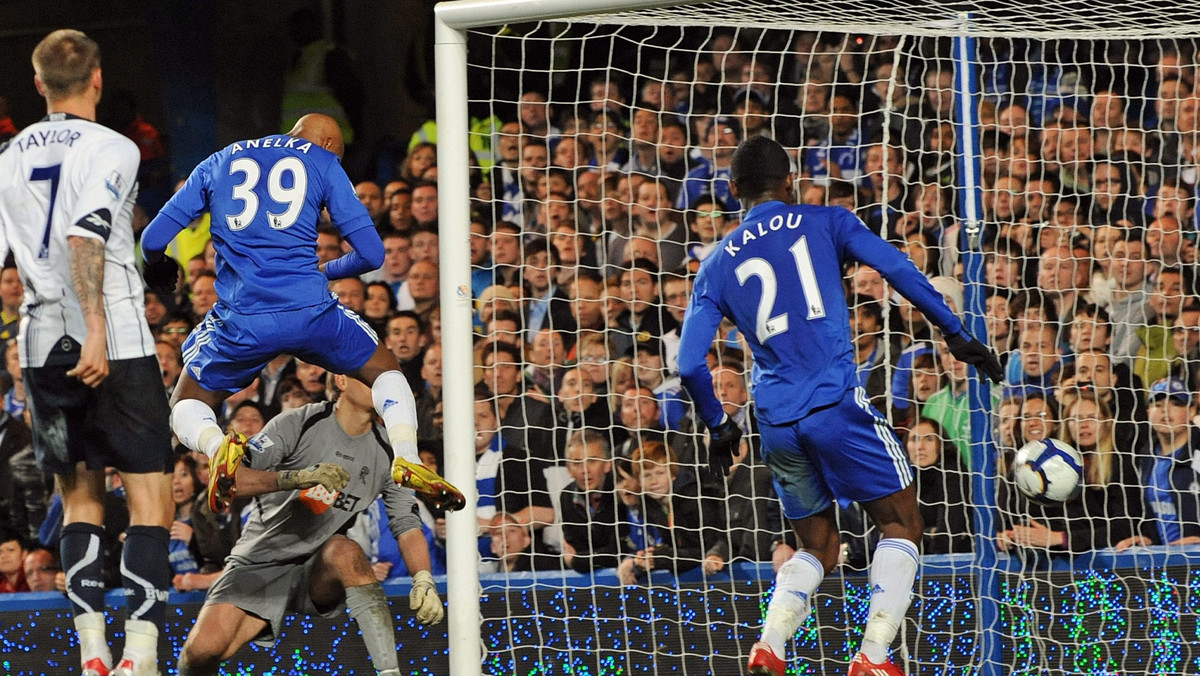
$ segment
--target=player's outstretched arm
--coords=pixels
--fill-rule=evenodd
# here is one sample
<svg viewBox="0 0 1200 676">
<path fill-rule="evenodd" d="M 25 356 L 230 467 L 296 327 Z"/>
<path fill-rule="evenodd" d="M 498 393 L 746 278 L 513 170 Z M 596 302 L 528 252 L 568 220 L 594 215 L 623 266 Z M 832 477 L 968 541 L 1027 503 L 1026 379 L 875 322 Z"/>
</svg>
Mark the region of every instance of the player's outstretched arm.
<svg viewBox="0 0 1200 676">
<path fill-rule="evenodd" d="M 355 276 L 378 269 L 382 265 L 384 257 L 384 248 L 381 238 L 373 228 L 363 228 L 347 234 L 346 238 L 354 249 L 335 260 L 327 262 L 321 269 L 327 277 L 332 280 Z"/>
<path fill-rule="evenodd" d="M 237 469 L 236 477 L 237 495 L 241 497 L 251 497 L 277 491 L 287 491 L 310 488 L 319 484 L 332 493 L 339 491 L 349 482 L 349 474 L 339 465 L 331 463 L 321 463 L 299 470 L 267 471 L 254 469 L 243 465 Z"/>
</svg>

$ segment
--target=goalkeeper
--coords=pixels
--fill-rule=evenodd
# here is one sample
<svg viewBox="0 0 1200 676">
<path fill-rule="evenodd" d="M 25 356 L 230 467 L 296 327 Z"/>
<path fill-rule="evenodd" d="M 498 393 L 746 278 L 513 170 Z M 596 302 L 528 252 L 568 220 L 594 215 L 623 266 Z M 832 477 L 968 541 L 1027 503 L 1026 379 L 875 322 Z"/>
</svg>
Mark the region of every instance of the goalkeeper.
<svg viewBox="0 0 1200 676">
<path fill-rule="evenodd" d="M 179 676 L 216 675 L 220 664 L 251 640 L 268 648 L 277 640 L 286 614 L 334 615 L 346 607 L 358 626 L 374 665 L 381 674 L 399 674 L 392 616 L 384 593 L 362 548 L 341 533 L 382 493 L 392 529 L 413 580 L 409 606 L 419 622 L 429 626 L 443 619 L 444 610 L 430 571 L 430 558 L 412 490 L 397 485 L 391 479 L 392 449 L 376 417 L 370 388 L 354 379 L 339 375 L 329 378 L 330 402 L 312 404 L 277 415 L 260 433 L 247 442 L 247 452 L 235 475 L 239 496 L 259 496 L 219 579 L 213 584 L 178 659 Z"/>
<path fill-rule="evenodd" d="M 754 358 L 753 389 L 765 463 L 770 469 L 784 510 L 802 549 L 780 567 L 760 642 L 752 648 L 748 673 L 757 676 L 784 676 L 784 647 L 811 611 L 813 597 L 824 576 L 836 565 L 841 546 L 834 511 L 835 497 L 860 502 L 882 533 L 870 570 L 872 597 L 861 650 L 852 660 L 848 676 L 904 676 L 887 653 L 908 608 L 919 561 L 916 543 L 922 539 L 922 526 L 907 456 L 887 422 L 871 407 L 857 377 L 842 279 L 845 262 L 860 261 L 877 270 L 944 332 L 952 354 L 998 382 L 1004 374 L 994 353 L 969 335 L 937 291 L 910 260 L 865 227 L 851 212 L 839 207 L 795 206 L 793 194 L 794 175 L 787 152 L 775 141 L 759 135 L 740 143 L 731 163 L 732 190 L 746 210 L 741 225 L 723 239 L 699 269 L 682 331 L 678 362 L 682 381 L 713 436 L 708 450 L 710 467 L 727 475 L 741 433 L 715 396 L 706 357 L 715 332 L 724 317 L 732 319 L 748 342 Z"/>
</svg>

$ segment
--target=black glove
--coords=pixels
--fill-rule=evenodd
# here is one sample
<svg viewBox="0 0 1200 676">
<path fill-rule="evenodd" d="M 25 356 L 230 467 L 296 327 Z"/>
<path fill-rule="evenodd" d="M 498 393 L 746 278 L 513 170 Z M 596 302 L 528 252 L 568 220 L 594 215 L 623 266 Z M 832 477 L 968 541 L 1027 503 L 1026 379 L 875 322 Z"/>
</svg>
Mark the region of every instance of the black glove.
<svg viewBox="0 0 1200 676">
<path fill-rule="evenodd" d="M 967 364 L 975 367 L 993 381 L 997 383 L 1002 382 L 1004 375 L 1003 370 L 995 353 L 964 330 L 959 333 L 947 336 L 946 343 L 949 350 L 956 359 Z"/>
<path fill-rule="evenodd" d="M 168 300 L 173 299 L 177 288 L 181 269 L 175 259 L 160 252 L 145 251 L 144 259 L 143 277 L 145 281 L 147 290 L 154 292 L 166 304 Z"/>
<path fill-rule="evenodd" d="M 708 450 L 708 461 L 711 471 L 718 476 L 723 477 L 727 476 L 733 464 L 733 456 L 737 453 L 742 435 L 742 431 L 734 421 L 728 415 L 717 427 L 710 429 L 711 439 Z"/>
</svg>

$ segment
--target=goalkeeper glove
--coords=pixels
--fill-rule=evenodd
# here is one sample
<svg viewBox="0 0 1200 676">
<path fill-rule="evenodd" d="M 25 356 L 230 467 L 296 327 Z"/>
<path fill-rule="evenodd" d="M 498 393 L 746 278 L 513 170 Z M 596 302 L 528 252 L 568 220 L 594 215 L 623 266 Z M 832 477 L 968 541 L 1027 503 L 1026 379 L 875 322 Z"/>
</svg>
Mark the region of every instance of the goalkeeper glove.
<svg viewBox="0 0 1200 676">
<path fill-rule="evenodd" d="M 733 457 L 737 452 L 742 435 L 742 431 L 727 414 L 720 424 L 710 430 L 711 438 L 708 450 L 708 463 L 711 470 L 714 474 L 723 477 L 727 476 L 733 464 Z"/>
<path fill-rule="evenodd" d="M 956 359 L 967 364 L 975 367 L 993 381 L 999 384 L 1004 378 L 1003 370 L 995 353 L 973 337 L 965 329 L 960 332 L 946 337 L 946 343 L 949 350 Z"/>
<path fill-rule="evenodd" d="M 428 570 L 422 570 L 413 575 L 410 597 L 410 610 L 416 611 L 415 616 L 420 623 L 427 626 L 439 623 L 444 618 L 444 609 L 442 601 L 438 595 L 435 583 L 431 574 Z"/>
<path fill-rule="evenodd" d="M 336 493 L 346 486 L 349 481 L 349 473 L 339 465 L 331 463 L 322 463 L 298 470 L 287 470 L 277 473 L 277 486 L 281 490 L 305 489 L 320 485 L 331 493 Z"/>
</svg>

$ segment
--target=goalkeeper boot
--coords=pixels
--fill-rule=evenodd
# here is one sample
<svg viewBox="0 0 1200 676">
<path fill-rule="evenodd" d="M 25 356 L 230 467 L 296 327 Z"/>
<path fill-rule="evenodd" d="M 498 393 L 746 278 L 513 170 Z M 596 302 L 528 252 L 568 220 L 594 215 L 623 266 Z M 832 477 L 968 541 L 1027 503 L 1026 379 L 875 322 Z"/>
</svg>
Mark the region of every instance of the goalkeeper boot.
<svg viewBox="0 0 1200 676">
<path fill-rule="evenodd" d="M 889 659 L 882 663 L 872 663 L 864 654 L 859 652 L 849 666 L 848 676 L 905 676 L 904 672 L 901 670 Z"/>
<path fill-rule="evenodd" d="M 760 641 L 754 644 L 750 655 L 747 672 L 751 676 L 784 676 L 786 669 L 786 663 L 775 654 L 769 644 Z"/>
<path fill-rule="evenodd" d="M 413 489 L 417 494 L 425 498 L 433 507 L 450 511 L 456 511 L 465 507 L 465 498 L 459 490 L 437 474 L 418 463 L 412 463 L 398 456 L 394 461 L 392 468 L 393 480 L 399 485 Z"/>
<path fill-rule="evenodd" d="M 212 460 L 207 494 L 209 508 L 215 514 L 222 514 L 226 512 L 236 492 L 236 472 L 241 463 L 245 453 L 246 438 L 239 433 L 230 432 L 224 438 Z"/>
<path fill-rule="evenodd" d="M 110 676 L 110 668 L 101 657 L 93 657 L 83 663 L 81 672 L 82 676 Z"/>
</svg>

